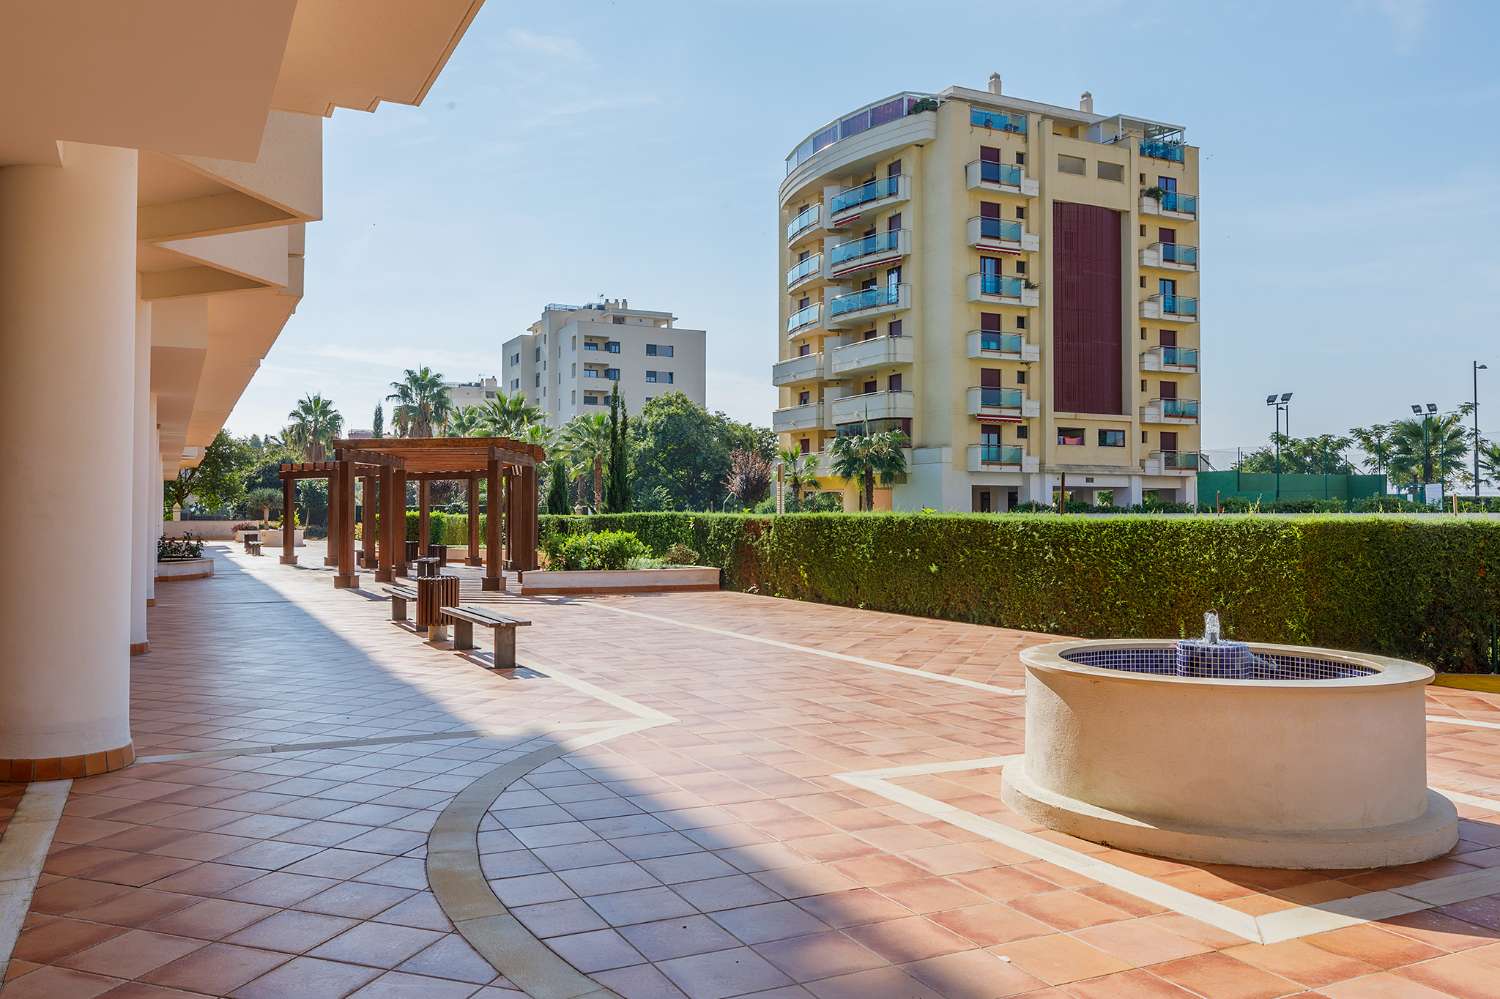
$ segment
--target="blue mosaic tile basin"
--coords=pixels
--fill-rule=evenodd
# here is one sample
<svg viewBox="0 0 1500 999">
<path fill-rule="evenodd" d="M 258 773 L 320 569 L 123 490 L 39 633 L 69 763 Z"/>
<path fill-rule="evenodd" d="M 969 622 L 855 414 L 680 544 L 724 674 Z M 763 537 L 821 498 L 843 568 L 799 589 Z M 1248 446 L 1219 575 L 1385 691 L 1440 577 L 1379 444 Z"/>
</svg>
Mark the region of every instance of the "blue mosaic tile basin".
<svg viewBox="0 0 1500 999">
<path fill-rule="evenodd" d="M 1169 646 L 1141 647 L 1094 647 L 1071 649 L 1060 652 L 1061 658 L 1079 665 L 1102 669 L 1167 676 L 1194 677 L 1234 680 L 1273 680 L 1282 681 L 1350 679 L 1366 677 L 1376 673 L 1376 669 L 1344 661 L 1283 653 L 1255 652 L 1246 643 L 1222 641 L 1215 644 L 1194 640 L 1181 640 Z"/>
</svg>

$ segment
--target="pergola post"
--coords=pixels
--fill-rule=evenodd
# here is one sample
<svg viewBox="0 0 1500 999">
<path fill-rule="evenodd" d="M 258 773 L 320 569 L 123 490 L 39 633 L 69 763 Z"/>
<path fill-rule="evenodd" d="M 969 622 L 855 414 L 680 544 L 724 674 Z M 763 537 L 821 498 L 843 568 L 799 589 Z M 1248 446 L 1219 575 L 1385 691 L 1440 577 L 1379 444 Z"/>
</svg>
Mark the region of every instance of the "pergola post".
<svg viewBox="0 0 1500 999">
<path fill-rule="evenodd" d="M 393 469 L 393 487 L 392 508 L 394 513 L 392 526 L 393 548 L 393 571 L 395 576 L 405 577 L 409 574 L 405 555 L 406 513 L 406 489 L 407 477 L 404 469 Z"/>
<path fill-rule="evenodd" d="M 340 534 L 337 497 L 338 491 L 338 466 L 336 465 L 329 475 L 327 491 L 327 514 L 326 551 L 324 561 L 325 566 L 338 566 L 338 547 Z"/>
<path fill-rule="evenodd" d="M 527 571 L 537 568 L 537 477 L 535 464 L 524 464 L 520 470 L 519 483 L 515 483 L 519 495 L 517 499 L 518 525 L 511 535 L 514 546 L 512 561 L 518 571 Z"/>
<path fill-rule="evenodd" d="M 338 569 L 334 582 L 335 588 L 356 588 L 359 583 L 355 555 L 353 530 L 355 503 L 354 481 L 355 477 L 353 463 L 346 459 L 339 459 L 337 464 L 338 480 L 338 503 L 340 522 L 346 529 L 341 531 L 338 548 Z"/>
<path fill-rule="evenodd" d="M 382 465 L 379 474 L 380 482 L 379 489 L 381 508 L 379 520 L 380 538 L 378 549 L 378 565 L 375 576 L 377 581 L 386 582 L 392 581 L 394 576 L 394 553 L 399 545 L 396 535 L 398 520 L 396 513 L 396 500 L 394 486 L 395 472 L 389 465 Z"/>
<path fill-rule="evenodd" d="M 479 482 L 477 475 L 470 474 L 467 479 L 468 540 L 465 565 L 478 568 L 484 564 L 479 555 L 480 515 L 478 498 Z"/>
<path fill-rule="evenodd" d="M 505 529 L 504 533 L 505 549 L 504 553 L 505 557 L 504 563 L 506 568 L 514 570 L 516 566 L 514 561 L 515 553 L 516 498 L 514 468 L 508 466 L 505 475 Z"/>
<path fill-rule="evenodd" d="M 283 539 L 280 565 L 297 565 L 297 559 L 295 552 L 295 492 L 296 480 L 290 473 L 283 476 L 283 507 L 282 530 Z"/>
<path fill-rule="evenodd" d="M 419 529 L 418 548 L 419 558 L 428 555 L 430 543 L 429 522 L 430 496 L 430 480 L 424 476 L 418 480 Z"/>
<path fill-rule="evenodd" d="M 358 563 L 363 568 L 376 568 L 377 564 L 376 556 L 378 545 L 377 513 L 375 479 L 373 475 L 360 476 L 361 488 L 361 534 L 362 538 Z"/>
<path fill-rule="evenodd" d="M 500 463 L 492 452 L 487 462 L 487 507 L 485 571 L 482 587 L 486 591 L 498 591 L 503 589 L 503 578 L 501 574 L 500 513 L 501 482 Z"/>
</svg>

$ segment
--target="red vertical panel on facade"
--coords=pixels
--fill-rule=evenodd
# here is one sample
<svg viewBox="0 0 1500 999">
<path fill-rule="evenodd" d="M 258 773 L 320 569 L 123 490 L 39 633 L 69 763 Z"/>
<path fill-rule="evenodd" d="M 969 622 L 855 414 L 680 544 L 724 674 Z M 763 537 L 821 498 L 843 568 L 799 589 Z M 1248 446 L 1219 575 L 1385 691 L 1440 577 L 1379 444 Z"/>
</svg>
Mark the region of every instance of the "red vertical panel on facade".
<svg viewBox="0 0 1500 999">
<path fill-rule="evenodd" d="M 1118 212 L 1094 206 L 1055 201 L 1053 228 L 1053 278 L 1056 286 L 1053 301 L 1053 341 L 1054 407 L 1055 411 L 1106 414 L 1123 414 L 1121 218 Z"/>
</svg>

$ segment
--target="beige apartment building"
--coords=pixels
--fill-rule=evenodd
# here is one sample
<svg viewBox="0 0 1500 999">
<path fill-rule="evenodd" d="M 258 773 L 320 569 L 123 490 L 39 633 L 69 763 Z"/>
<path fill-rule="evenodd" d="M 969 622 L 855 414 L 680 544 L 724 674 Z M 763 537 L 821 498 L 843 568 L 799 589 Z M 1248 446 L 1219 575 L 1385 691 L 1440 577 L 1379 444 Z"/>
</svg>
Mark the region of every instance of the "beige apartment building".
<svg viewBox="0 0 1500 999">
<path fill-rule="evenodd" d="M 147 605 L 153 600 L 163 481 L 198 463 L 304 294 L 304 229 L 323 213 L 323 122 L 338 109 L 373 112 L 381 102 L 420 104 L 478 10 L 480 0 L 264 0 L 240 4 L 136 0 L 0 0 L 0 260 L 0 511 L 5 515 L 8 572 L 0 586 L 0 691 L 0 781 L 55 780 L 117 769 L 131 762 L 130 656 L 149 650 Z"/>
<path fill-rule="evenodd" d="M 496 399 L 500 391 L 500 382 L 496 376 L 478 376 L 475 380 L 467 382 L 445 382 L 444 386 L 448 391 L 451 404 L 454 412 L 471 406 L 482 406 Z"/>
<path fill-rule="evenodd" d="M 876 507 L 1000 512 L 1023 502 L 1050 502 L 1061 487 L 1074 499 L 1130 506 L 1148 497 L 1195 503 L 1199 448 L 1198 149 L 1185 143 L 1183 127 L 1131 116 L 1095 114 L 1089 93 L 1068 108 L 1007 96 L 996 74 L 985 91 L 953 86 L 937 94 L 902 93 L 868 105 L 814 132 L 791 152 L 779 194 L 779 271 L 783 282 L 773 379 L 781 398 L 772 423 L 783 444 L 820 455 L 820 486 L 844 491 L 852 509 L 857 491 L 831 474 L 826 451 L 838 434 L 900 428 L 911 442 L 907 477 L 877 495 Z"/>
<path fill-rule="evenodd" d="M 648 400 L 669 392 L 681 392 L 700 405 L 705 403 L 706 357 L 706 331 L 676 327 L 676 317 L 669 312 L 629 308 L 628 300 L 620 299 L 580 306 L 549 303 L 536 324 L 504 344 L 502 383 L 507 392 L 524 392 L 528 401 L 544 410 L 549 426 L 560 427 L 577 415 L 607 411 L 612 388 L 617 384 L 629 413 L 637 413 Z"/>
</svg>

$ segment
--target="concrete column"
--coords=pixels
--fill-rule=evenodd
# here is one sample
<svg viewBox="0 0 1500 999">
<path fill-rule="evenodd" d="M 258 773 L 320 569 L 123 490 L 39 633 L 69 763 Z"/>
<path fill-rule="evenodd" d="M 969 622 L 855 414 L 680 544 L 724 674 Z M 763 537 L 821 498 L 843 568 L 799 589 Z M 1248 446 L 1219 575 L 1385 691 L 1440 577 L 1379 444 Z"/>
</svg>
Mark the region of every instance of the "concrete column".
<svg viewBox="0 0 1500 999">
<path fill-rule="evenodd" d="M 130 653 L 135 656 L 149 650 L 146 607 L 154 581 L 155 541 L 152 535 L 154 519 L 151 509 L 154 493 L 151 477 L 155 468 L 159 468 L 159 450 L 156 445 L 150 382 L 151 330 L 151 304 L 145 301 L 137 301 L 135 309 L 132 444 L 132 518 L 131 543 L 132 565 L 130 601 Z"/>
<path fill-rule="evenodd" d="M 1143 494 L 1142 480 L 1140 476 L 1131 475 L 1128 486 L 1115 490 L 1115 498 L 1114 502 L 1116 506 L 1127 507 L 1138 505 L 1142 502 Z"/>
<path fill-rule="evenodd" d="M 0 631 L 5 643 L 0 665 L 0 764 L 14 781 L 75 776 L 123 767 L 133 759 L 129 723 L 129 656 L 132 582 L 135 325 L 137 154 L 131 150 L 60 142 L 61 166 L 0 167 L 0 481 L 0 512 L 5 526 L 7 572 L 0 579 Z M 65 402 L 56 393 L 60 381 L 68 386 Z"/>
<path fill-rule="evenodd" d="M 1052 484 L 1049 476 L 1044 473 L 1026 474 L 1022 502 L 1045 503 L 1051 503 L 1051 488 Z"/>
</svg>

